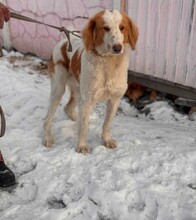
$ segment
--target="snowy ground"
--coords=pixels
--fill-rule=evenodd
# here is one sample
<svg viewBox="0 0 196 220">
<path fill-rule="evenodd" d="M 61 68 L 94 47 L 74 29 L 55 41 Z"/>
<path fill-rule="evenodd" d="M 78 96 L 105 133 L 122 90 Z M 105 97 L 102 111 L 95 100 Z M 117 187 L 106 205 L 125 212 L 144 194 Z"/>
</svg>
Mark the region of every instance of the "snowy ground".
<svg viewBox="0 0 196 220">
<path fill-rule="evenodd" d="M 129 105 L 126 101 L 122 100 L 118 113 L 113 122 L 113 136 L 118 140 L 119 146 L 116 150 L 106 149 L 102 144 L 101 137 L 101 128 L 104 116 L 105 105 L 99 105 L 91 115 L 89 141 L 91 148 L 91 153 L 86 156 L 76 153 L 74 148 L 76 144 L 75 138 L 76 128 L 75 123 L 69 120 L 63 113 L 63 104 L 58 108 L 53 125 L 53 129 L 55 136 L 55 144 L 53 148 L 47 150 L 42 144 L 43 132 L 42 125 L 47 110 L 50 87 L 49 78 L 45 75 L 38 74 L 39 70 L 31 67 L 41 63 L 37 58 L 24 59 L 20 53 L 14 53 L 8 54 L 4 52 L 5 56 L 0 59 L 0 103 L 4 110 L 7 121 L 6 135 L 0 139 L 0 146 L 7 164 L 15 173 L 18 184 L 16 188 L 9 191 L 0 191 L 0 220 L 141 220 L 196 220 L 196 120 L 189 120 L 187 115 L 182 115 L 174 111 L 172 107 L 166 102 L 156 102 L 150 105 L 150 114 L 146 116 Z M 11 55 L 21 58 L 13 62 L 9 62 Z M 67 101 L 69 96 L 65 96 L 62 103 Z"/>
</svg>

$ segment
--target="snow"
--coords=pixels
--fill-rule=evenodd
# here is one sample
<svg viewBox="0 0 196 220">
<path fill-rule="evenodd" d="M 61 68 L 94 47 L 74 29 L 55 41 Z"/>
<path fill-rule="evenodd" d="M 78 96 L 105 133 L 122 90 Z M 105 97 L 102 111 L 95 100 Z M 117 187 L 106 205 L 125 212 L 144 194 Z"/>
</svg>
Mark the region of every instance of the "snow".
<svg viewBox="0 0 196 220">
<path fill-rule="evenodd" d="M 64 104 L 68 99 L 68 94 L 64 97 L 56 113 L 53 125 L 53 130 L 55 137 L 55 145 L 48 150 L 42 145 L 43 133 L 43 121 L 47 111 L 50 88 L 49 76 L 41 74 L 33 66 L 39 65 L 42 61 L 35 57 L 28 58 L 17 52 L 8 53 L 4 51 L 5 56 L 0 59 L 0 103 L 3 108 L 6 117 L 7 125 L 6 135 L 0 139 L 0 147 L 7 165 L 14 171 L 18 183 L 16 187 L 7 191 L 0 189 L 0 220 L 110 220 L 196 220 L 196 119 L 195 115 L 191 121 L 188 116 L 176 112 L 171 105 L 163 101 L 153 103 L 147 106 L 150 113 L 146 115 L 140 112 L 132 106 L 124 99 L 122 99 L 118 112 L 113 122 L 112 132 L 119 145 L 117 149 L 111 150 L 105 148 L 102 143 L 101 136 L 101 129 L 104 117 L 105 108 L 104 104 L 98 105 L 91 115 L 90 121 L 89 144 L 91 148 L 91 153 L 85 156 L 75 152 L 76 138 L 76 124 L 69 120 L 63 111 Z M 16 57 L 15 62 L 9 62 L 12 56 Z"/>
</svg>

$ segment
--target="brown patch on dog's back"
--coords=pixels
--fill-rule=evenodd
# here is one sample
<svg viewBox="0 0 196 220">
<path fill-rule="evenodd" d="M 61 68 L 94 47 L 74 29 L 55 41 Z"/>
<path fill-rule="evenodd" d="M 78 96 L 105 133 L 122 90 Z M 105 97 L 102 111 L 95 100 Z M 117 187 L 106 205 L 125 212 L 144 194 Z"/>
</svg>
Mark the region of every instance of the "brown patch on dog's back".
<svg viewBox="0 0 196 220">
<path fill-rule="evenodd" d="M 66 44 L 65 42 L 61 48 L 61 52 L 63 57 L 63 60 L 61 60 L 57 61 L 57 64 L 63 65 L 66 69 L 68 72 L 69 70 L 70 61 L 67 55 L 67 52 L 68 44 L 66 41 Z"/>
<path fill-rule="evenodd" d="M 51 56 L 51 57 L 48 64 L 48 71 L 50 76 L 52 76 L 54 73 L 54 67 L 55 65 L 53 60 L 53 56 Z"/>
<path fill-rule="evenodd" d="M 71 68 L 73 72 L 74 76 L 75 77 L 78 82 L 79 80 L 79 78 L 81 70 L 81 58 L 82 52 L 80 52 L 77 50 L 74 54 L 71 60 Z"/>
</svg>

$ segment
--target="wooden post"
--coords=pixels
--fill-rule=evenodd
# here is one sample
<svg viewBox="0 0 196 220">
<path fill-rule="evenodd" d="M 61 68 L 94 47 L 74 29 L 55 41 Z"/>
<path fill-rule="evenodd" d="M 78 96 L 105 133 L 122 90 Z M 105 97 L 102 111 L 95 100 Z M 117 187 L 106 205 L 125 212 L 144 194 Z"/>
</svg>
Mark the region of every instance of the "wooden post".
<svg viewBox="0 0 196 220">
<path fill-rule="evenodd" d="M 126 10 L 127 0 L 114 0 L 114 4 L 113 9 L 120 10 L 118 11 L 126 12 Z"/>
<path fill-rule="evenodd" d="M 126 10 L 127 0 L 121 0 L 121 2 L 120 11 L 125 12 L 126 12 Z"/>
</svg>

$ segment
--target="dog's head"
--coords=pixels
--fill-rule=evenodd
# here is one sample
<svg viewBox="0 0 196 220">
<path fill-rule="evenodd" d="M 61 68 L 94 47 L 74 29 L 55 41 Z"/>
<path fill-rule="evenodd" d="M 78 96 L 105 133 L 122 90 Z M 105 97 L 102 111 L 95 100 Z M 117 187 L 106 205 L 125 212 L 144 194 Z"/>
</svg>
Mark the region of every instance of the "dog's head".
<svg viewBox="0 0 196 220">
<path fill-rule="evenodd" d="M 138 29 L 132 21 L 125 13 L 121 13 L 116 10 L 112 11 L 106 10 L 100 12 L 93 17 L 89 21 L 83 30 L 82 35 L 83 40 L 86 51 L 95 51 L 102 56 L 107 55 L 119 55 L 124 52 L 124 48 L 126 44 L 130 44 L 132 50 L 135 50 L 136 43 L 138 38 Z"/>
</svg>

